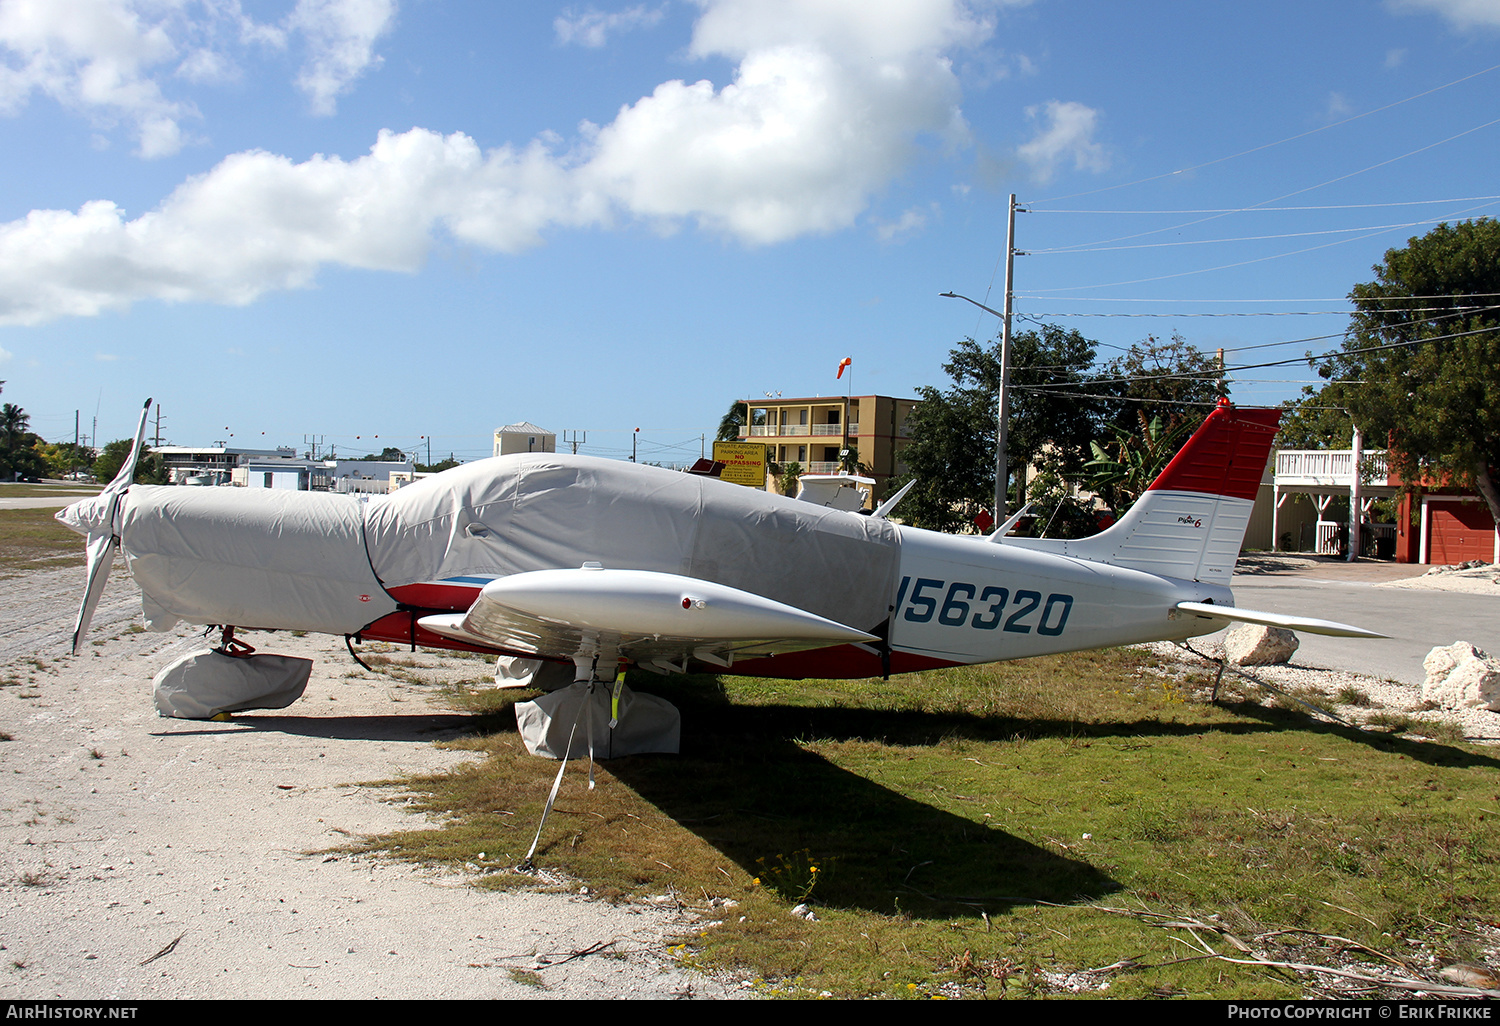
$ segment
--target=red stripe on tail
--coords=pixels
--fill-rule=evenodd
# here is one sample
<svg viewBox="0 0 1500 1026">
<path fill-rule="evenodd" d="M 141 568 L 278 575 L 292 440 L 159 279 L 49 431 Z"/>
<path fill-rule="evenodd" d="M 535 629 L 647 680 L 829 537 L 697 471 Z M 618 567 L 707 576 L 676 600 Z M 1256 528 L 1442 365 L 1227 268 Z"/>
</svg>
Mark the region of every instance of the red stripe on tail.
<svg viewBox="0 0 1500 1026">
<path fill-rule="evenodd" d="M 1261 408 L 1239 409 L 1222 400 L 1148 489 L 1198 492 L 1251 500 L 1256 498 L 1279 422 L 1280 410 Z"/>
</svg>

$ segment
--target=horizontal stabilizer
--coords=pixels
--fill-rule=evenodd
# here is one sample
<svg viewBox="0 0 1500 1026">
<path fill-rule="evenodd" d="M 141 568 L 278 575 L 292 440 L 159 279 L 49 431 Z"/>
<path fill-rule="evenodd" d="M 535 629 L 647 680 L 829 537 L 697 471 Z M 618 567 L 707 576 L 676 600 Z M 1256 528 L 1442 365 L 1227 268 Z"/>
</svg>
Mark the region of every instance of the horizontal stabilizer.
<svg viewBox="0 0 1500 1026">
<path fill-rule="evenodd" d="M 1388 636 L 1365 629 L 1329 620 L 1272 613 L 1221 605 L 1192 602 L 1178 602 L 1176 608 L 1183 612 L 1206 618 L 1230 622 L 1244 622 L 1337 637 L 1380 639 Z"/>
</svg>

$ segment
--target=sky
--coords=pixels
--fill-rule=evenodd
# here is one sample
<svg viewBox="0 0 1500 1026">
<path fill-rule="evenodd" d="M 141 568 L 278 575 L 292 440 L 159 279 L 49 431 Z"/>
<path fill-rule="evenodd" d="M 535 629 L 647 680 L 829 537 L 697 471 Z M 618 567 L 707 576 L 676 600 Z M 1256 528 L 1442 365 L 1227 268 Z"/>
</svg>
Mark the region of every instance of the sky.
<svg viewBox="0 0 1500 1026">
<path fill-rule="evenodd" d="M 1107 360 L 1147 336 L 1180 335 L 1238 368 L 1334 348 L 1348 320 L 1347 294 L 1386 252 L 1438 224 L 1500 211 L 1500 0 L 1275 1 L 1205 4 L 1064 0 L 690 0 L 555 5 L 474 0 L 0 0 L 0 380 L 44 439 L 72 441 L 76 418 L 99 443 L 130 435 L 145 397 L 157 399 L 164 444 L 323 447 L 354 456 L 393 445 L 434 459 L 487 457 L 495 428 L 526 419 L 604 455 L 669 463 L 694 459 L 734 398 L 844 394 L 837 363 L 852 357 L 853 393 L 911 396 L 920 385 L 944 386 L 947 352 L 965 337 L 996 338 L 998 320 L 945 291 L 1001 308 L 1009 195 L 1018 196 L 1014 289 L 1018 331 L 1040 320 L 1080 330 Z M 1294 396 L 1314 374 L 1297 363 L 1230 373 L 1235 401 L 1266 406 Z"/>
</svg>

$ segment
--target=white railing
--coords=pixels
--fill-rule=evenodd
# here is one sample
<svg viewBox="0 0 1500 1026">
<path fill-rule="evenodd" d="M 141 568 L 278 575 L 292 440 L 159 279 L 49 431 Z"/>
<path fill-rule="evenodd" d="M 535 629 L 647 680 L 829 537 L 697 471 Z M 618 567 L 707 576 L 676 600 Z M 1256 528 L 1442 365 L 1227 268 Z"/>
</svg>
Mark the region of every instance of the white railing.
<svg viewBox="0 0 1500 1026">
<path fill-rule="evenodd" d="M 1275 474 L 1276 484 L 1281 486 L 1301 484 L 1348 487 L 1354 482 L 1354 455 L 1352 450 L 1282 450 L 1276 455 Z M 1381 450 L 1363 452 L 1361 484 L 1384 485 L 1387 481 L 1385 452 Z"/>
<path fill-rule="evenodd" d="M 852 421 L 848 425 L 848 435 L 853 436 L 858 435 L 859 431 L 859 423 Z"/>
<path fill-rule="evenodd" d="M 807 468 L 805 472 L 811 474 L 835 474 L 841 472 L 841 464 L 837 461 L 815 461 L 807 464 Z"/>
<path fill-rule="evenodd" d="M 1361 555 L 1368 556 L 1379 555 L 1382 548 L 1388 553 L 1383 558 L 1390 558 L 1389 553 L 1394 551 L 1396 525 L 1366 523 L 1361 526 Z M 1316 553 L 1322 555 L 1339 555 L 1340 546 L 1339 539 L 1342 534 L 1347 545 L 1348 523 L 1319 520 L 1316 525 Z"/>
<path fill-rule="evenodd" d="M 810 429 L 808 425 L 753 425 L 750 429 L 750 437 L 804 437 L 810 435 Z M 839 434 L 836 429 L 832 434 Z"/>
</svg>

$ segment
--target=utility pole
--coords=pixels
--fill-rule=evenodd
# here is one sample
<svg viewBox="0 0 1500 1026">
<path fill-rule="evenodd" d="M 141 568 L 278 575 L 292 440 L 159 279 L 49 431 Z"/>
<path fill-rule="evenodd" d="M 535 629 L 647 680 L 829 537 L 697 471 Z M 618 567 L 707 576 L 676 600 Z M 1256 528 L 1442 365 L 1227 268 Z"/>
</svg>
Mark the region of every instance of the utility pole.
<svg viewBox="0 0 1500 1026">
<path fill-rule="evenodd" d="M 1015 217 L 1017 207 L 1015 194 L 1009 195 L 1002 333 L 1001 379 L 997 404 L 997 446 L 995 500 L 995 518 L 997 523 L 1002 523 L 1008 518 L 1008 451 L 1009 379 L 1010 370 L 1013 298 L 1013 277 Z"/>
<path fill-rule="evenodd" d="M 635 428 L 632 434 L 632 451 L 631 462 L 637 462 L 637 442 L 640 429 L 639 428 Z"/>
<path fill-rule="evenodd" d="M 1362 432 L 1356 423 L 1353 428 L 1352 441 L 1352 475 L 1350 489 L 1350 502 L 1347 561 L 1352 562 L 1356 560 L 1361 549 L 1362 509 L 1362 497 L 1361 492 Z"/>
<path fill-rule="evenodd" d="M 1003 312 L 994 310 L 968 297 L 951 292 L 943 293 L 942 297 L 962 299 L 1001 319 L 1002 323 L 1001 352 L 1001 370 L 997 401 L 997 442 L 994 501 L 994 516 L 997 523 L 1002 523 L 1008 517 L 1008 452 L 1009 382 L 1011 358 L 1011 333 L 1013 298 L 1013 256 L 1022 255 L 1014 247 L 1015 213 L 1027 211 L 1017 205 L 1015 194 L 1010 194 L 1009 201 L 1006 251 Z"/>
<path fill-rule="evenodd" d="M 578 447 L 580 443 L 586 444 L 587 438 L 587 433 L 576 430 L 572 430 L 564 429 L 564 442 L 571 445 L 573 455 L 577 455 L 578 451 Z"/>
</svg>

